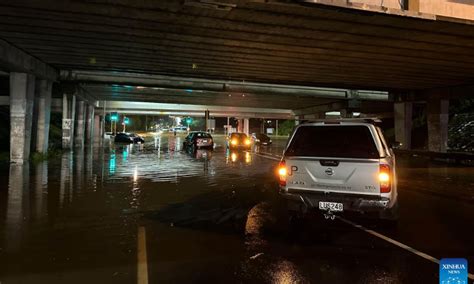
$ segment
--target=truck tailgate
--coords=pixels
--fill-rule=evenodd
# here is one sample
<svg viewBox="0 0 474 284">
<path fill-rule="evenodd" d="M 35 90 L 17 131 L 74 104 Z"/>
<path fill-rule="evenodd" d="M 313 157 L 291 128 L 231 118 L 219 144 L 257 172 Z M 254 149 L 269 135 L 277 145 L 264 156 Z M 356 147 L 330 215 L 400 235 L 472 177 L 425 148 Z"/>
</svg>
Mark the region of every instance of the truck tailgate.
<svg viewBox="0 0 474 284">
<path fill-rule="evenodd" d="M 331 192 L 370 195 L 380 195 L 380 188 L 378 179 L 379 171 L 379 159 L 339 159 L 335 158 L 326 159 L 303 157 L 292 157 L 291 159 L 287 159 L 286 163 L 288 171 L 287 184 L 288 188 L 320 192 Z"/>
</svg>

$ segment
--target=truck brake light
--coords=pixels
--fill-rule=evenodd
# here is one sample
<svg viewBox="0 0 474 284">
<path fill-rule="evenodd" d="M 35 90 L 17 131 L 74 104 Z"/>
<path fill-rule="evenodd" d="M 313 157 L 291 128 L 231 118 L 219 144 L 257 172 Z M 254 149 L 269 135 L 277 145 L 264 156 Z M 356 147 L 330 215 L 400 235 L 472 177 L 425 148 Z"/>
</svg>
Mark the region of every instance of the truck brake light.
<svg viewBox="0 0 474 284">
<path fill-rule="evenodd" d="M 287 170 L 285 161 L 281 161 L 279 164 L 278 168 L 279 184 L 282 186 L 286 186 Z"/>
<path fill-rule="evenodd" d="M 381 164 L 379 170 L 380 193 L 389 193 L 391 190 L 391 171 L 389 166 L 385 164 Z"/>
</svg>

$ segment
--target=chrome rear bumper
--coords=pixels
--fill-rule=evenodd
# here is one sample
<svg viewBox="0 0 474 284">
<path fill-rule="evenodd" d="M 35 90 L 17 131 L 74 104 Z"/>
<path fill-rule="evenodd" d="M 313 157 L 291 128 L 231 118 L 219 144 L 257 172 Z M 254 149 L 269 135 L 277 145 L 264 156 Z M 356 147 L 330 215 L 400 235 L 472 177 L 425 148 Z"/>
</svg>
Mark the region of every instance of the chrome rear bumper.
<svg viewBox="0 0 474 284">
<path fill-rule="evenodd" d="M 292 192 L 290 188 L 289 192 L 284 190 L 280 190 L 280 195 L 284 198 L 292 201 L 292 206 L 291 210 L 302 211 L 307 211 L 311 209 L 319 209 L 319 201 L 342 203 L 343 205 L 344 211 L 350 211 L 363 213 L 368 212 L 380 212 L 391 208 L 395 201 L 388 198 L 377 196 L 348 194 L 332 193 L 310 193 L 298 191 Z"/>
</svg>

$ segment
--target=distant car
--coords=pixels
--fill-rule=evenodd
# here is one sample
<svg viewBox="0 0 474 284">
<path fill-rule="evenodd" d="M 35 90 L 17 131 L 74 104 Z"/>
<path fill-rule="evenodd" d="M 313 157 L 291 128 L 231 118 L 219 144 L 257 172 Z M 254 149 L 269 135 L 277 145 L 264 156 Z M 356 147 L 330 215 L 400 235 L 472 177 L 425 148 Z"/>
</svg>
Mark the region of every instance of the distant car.
<svg viewBox="0 0 474 284">
<path fill-rule="evenodd" d="M 107 139 L 109 139 L 114 136 L 114 133 L 112 132 L 105 132 L 104 134 L 104 138 Z"/>
<path fill-rule="evenodd" d="M 132 133 L 117 133 L 115 136 L 114 141 L 117 143 L 129 143 L 127 144 L 134 143 L 144 143 L 144 139 L 140 136 L 136 134 Z"/>
<path fill-rule="evenodd" d="M 254 144 L 259 145 L 268 145 L 272 144 L 272 141 L 270 137 L 269 138 L 266 134 L 258 133 L 260 134 L 253 133 L 251 137 L 252 141 L 253 139 Z"/>
<path fill-rule="evenodd" d="M 129 143 L 134 143 L 134 139 L 128 134 L 126 133 L 118 133 L 115 135 L 114 142 L 117 143 L 126 143 L 131 144 Z"/>
<path fill-rule="evenodd" d="M 172 132 L 175 132 L 180 133 L 187 132 L 187 127 L 183 126 L 177 126 L 169 130 Z"/>
<path fill-rule="evenodd" d="M 241 133 L 235 132 L 236 133 L 231 133 L 227 138 L 227 147 L 230 149 L 250 149 L 251 147 L 251 141 L 245 133 Z"/>
<path fill-rule="evenodd" d="M 391 147 L 386 143 L 381 128 L 376 125 L 378 121 L 374 119 L 343 119 L 339 120 L 325 120 L 318 122 L 298 125 L 288 142 L 278 169 L 280 189 L 280 194 L 289 201 L 289 211 L 298 214 L 313 209 L 322 211 L 326 218 L 334 219 L 336 214 L 343 214 L 350 211 L 366 213 L 382 219 L 396 222 L 398 217 L 397 178 L 394 153 Z"/>
<path fill-rule="evenodd" d="M 134 133 L 128 133 L 129 137 L 133 139 L 133 143 L 142 143 L 142 145 L 145 141 L 144 138 Z"/>
<path fill-rule="evenodd" d="M 186 137 L 183 143 L 183 147 L 186 148 L 194 147 L 196 149 L 204 148 L 208 148 L 212 149 L 214 145 L 214 142 L 212 137 L 209 133 L 201 131 L 195 131 L 197 132 L 192 132 L 188 135 Z"/>
</svg>

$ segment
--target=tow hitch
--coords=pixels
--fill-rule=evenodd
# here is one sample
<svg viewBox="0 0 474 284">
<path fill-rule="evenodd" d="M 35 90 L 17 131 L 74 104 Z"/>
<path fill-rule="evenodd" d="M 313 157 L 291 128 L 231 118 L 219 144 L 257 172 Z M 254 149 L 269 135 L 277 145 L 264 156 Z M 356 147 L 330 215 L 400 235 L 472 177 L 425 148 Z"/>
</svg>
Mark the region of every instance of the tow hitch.
<svg viewBox="0 0 474 284">
<path fill-rule="evenodd" d="M 328 219 L 335 220 L 336 215 L 330 210 L 327 210 L 324 214 L 323 212 L 324 218 L 328 220 Z"/>
</svg>

